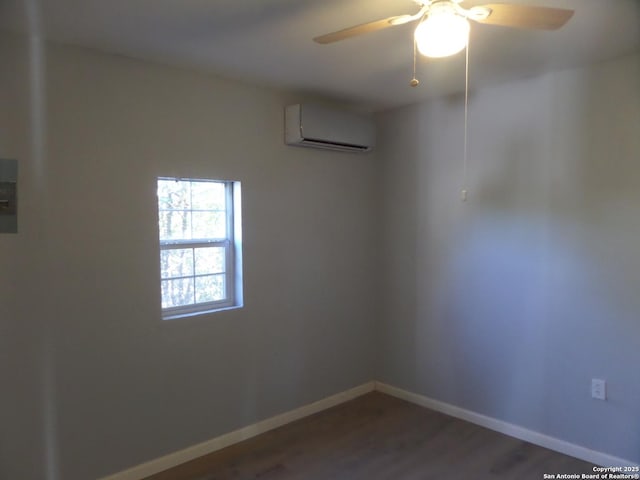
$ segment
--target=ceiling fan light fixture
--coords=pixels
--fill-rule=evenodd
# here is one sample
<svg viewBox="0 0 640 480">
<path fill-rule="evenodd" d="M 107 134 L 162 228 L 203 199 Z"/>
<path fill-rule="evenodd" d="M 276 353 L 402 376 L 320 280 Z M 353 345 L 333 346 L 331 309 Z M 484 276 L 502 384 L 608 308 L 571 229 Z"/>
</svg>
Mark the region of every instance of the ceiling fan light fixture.
<svg viewBox="0 0 640 480">
<path fill-rule="evenodd" d="M 417 47 L 420 53 L 428 57 L 437 58 L 445 57 L 453 55 L 463 50 L 467 44 L 470 28 L 469 21 L 448 8 L 436 9 L 432 7 L 431 11 L 428 15 L 418 26 L 415 31 L 414 35 Z"/>
</svg>

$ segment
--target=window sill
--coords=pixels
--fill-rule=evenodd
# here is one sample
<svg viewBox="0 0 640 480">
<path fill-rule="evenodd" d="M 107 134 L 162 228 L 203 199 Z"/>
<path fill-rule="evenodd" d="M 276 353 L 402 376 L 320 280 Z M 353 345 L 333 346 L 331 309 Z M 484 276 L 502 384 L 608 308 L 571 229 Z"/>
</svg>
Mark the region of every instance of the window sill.
<svg viewBox="0 0 640 480">
<path fill-rule="evenodd" d="M 243 305 L 233 305 L 231 306 L 223 307 L 197 311 L 193 312 L 179 313 L 164 315 L 162 315 L 162 321 L 168 321 L 187 318 L 192 317 L 231 310 L 235 310 L 243 308 Z"/>
</svg>

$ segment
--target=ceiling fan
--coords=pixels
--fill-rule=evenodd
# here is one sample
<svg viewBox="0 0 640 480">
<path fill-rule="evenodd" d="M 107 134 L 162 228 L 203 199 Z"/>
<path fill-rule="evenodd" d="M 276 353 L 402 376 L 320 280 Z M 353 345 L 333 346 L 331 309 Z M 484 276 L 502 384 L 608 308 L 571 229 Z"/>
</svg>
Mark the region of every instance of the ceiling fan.
<svg viewBox="0 0 640 480">
<path fill-rule="evenodd" d="M 312 40 L 321 44 L 327 44 L 350 38 L 358 35 L 412 22 L 420 21 L 414 35 L 416 48 L 424 55 L 431 57 L 443 57 L 455 54 L 466 47 L 469 31 L 469 20 L 484 24 L 539 30 L 556 30 L 563 26 L 573 15 L 573 10 L 512 4 L 494 3 L 466 8 L 460 5 L 464 0 L 414 0 L 420 9 L 414 14 L 400 15 L 358 25 L 316 37 Z"/>
<path fill-rule="evenodd" d="M 420 8 L 415 14 L 400 15 L 358 25 L 316 37 L 312 40 L 320 44 L 327 44 L 347 39 L 359 35 L 416 21 L 420 21 L 414 33 L 414 74 L 410 84 L 414 88 L 420 83 L 416 78 L 416 50 L 428 57 L 446 57 L 457 53 L 467 47 L 470 28 L 469 20 L 484 24 L 539 30 L 558 30 L 574 15 L 574 10 L 503 3 L 493 3 L 465 8 L 461 4 L 465 0 L 413 0 Z M 465 96 L 463 173 L 461 196 L 462 202 L 467 200 L 466 178 L 467 162 L 468 75 L 468 48 L 467 57 Z"/>
</svg>

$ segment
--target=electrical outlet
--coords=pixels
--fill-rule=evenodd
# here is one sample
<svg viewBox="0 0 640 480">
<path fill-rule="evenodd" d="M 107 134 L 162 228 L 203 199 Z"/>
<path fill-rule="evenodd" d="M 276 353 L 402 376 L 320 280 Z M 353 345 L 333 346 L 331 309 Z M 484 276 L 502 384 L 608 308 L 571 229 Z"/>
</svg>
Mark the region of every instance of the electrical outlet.
<svg viewBox="0 0 640 480">
<path fill-rule="evenodd" d="M 591 394 L 592 398 L 600 400 L 606 400 L 606 380 L 593 378 L 591 385 Z"/>
</svg>

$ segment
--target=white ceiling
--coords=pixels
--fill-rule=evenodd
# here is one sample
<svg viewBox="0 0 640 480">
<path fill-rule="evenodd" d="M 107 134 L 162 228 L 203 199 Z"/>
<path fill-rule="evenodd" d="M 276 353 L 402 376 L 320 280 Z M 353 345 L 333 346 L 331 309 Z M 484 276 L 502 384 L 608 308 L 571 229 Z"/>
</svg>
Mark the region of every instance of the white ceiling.
<svg viewBox="0 0 640 480">
<path fill-rule="evenodd" d="M 46 37 L 56 41 L 179 66 L 201 69 L 228 77 L 345 100 L 366 108 L 378 110 L 461 91 L 464 84 L 464 54 L 437 60 L 420 59 L 418 67 L 419 88 L 410 88 L 408 83 L 412 75 L 412 24 L 395 27 L 329 45 L 317 45 L 312 37 L 356 24 L 416 11 L 416 5 L 410 0 L 40 0 L 40 18 Z M 545 71 L 582 65 L 640 51 L 640 0 L 509 0 L 514 3 L 575 9 L 575 15 L 562 30 L 551 32 L 528 31 L 473 24 L 470 43 L 470 80 L 472 88 L 534 75 Z M 24 30 L 38 0 L 0 0 L 0 27 Z M 485 1 L 467 0 L 462 6 L 479 5 Z"/>
</svg>

